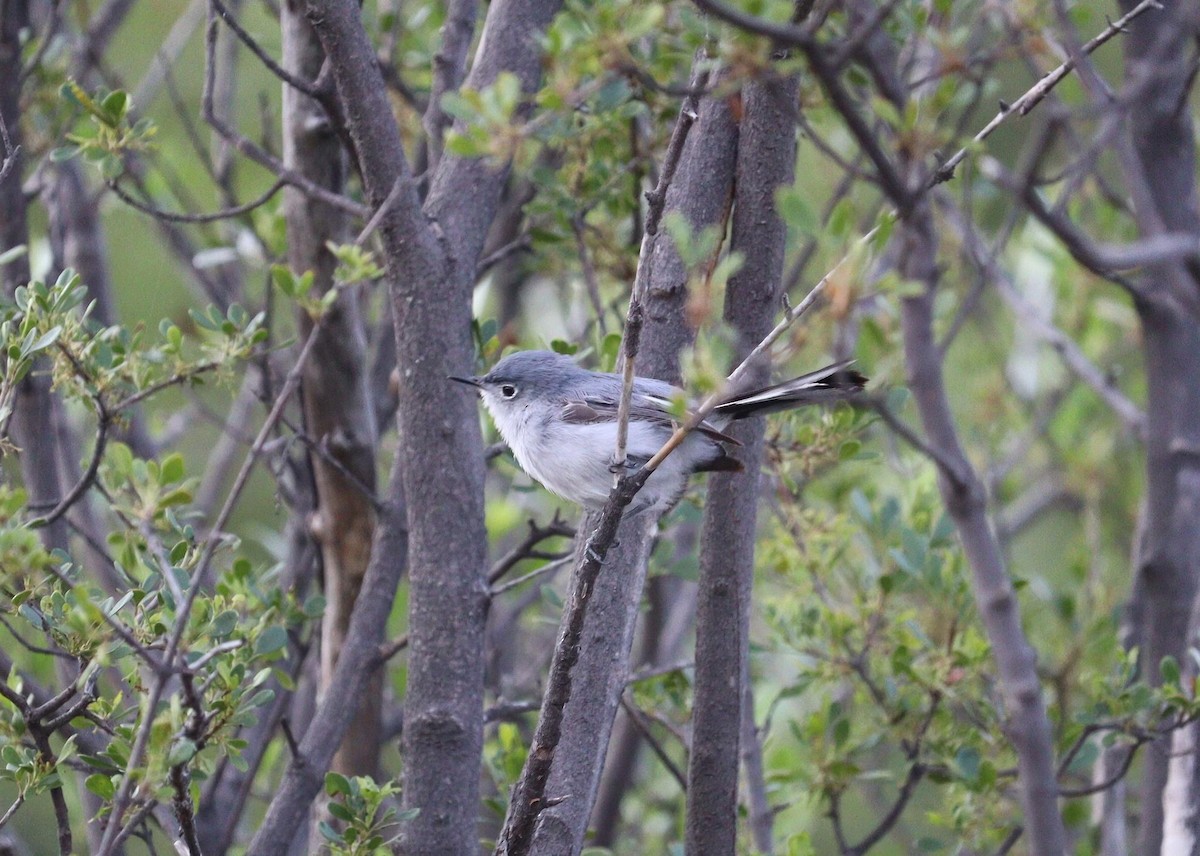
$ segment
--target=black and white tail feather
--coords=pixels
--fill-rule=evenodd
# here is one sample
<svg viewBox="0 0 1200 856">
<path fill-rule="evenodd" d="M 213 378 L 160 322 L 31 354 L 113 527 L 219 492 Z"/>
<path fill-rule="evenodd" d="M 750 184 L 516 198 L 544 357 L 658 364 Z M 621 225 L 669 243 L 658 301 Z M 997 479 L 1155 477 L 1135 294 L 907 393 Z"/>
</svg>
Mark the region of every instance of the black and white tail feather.
<svg viewBox="0 0 1200 856">
<path fill-rule="evenodd" d="M 720 404 L 714 409 L 714 413 L 735 420 L 791 409 L 809 404 L 827 403 L 845 399 L 862 392 L 868 379 L 859 372 L 849 368 L 854 360 L 845 360 L 787 381 L 740 395 Z"/>
</svg>

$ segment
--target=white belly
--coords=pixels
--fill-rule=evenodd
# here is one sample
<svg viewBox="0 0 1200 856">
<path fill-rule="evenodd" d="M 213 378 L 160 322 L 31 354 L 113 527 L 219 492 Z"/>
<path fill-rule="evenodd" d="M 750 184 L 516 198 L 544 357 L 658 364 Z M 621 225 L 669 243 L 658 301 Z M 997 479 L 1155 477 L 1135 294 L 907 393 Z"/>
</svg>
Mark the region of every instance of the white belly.
<svg viewBox="0 0 1200 856">
<path fill-rule="evenodd" d="M 604 504 L 614 484 L 614 475 L 610 469 L 616 445 L 616 423 L 601 423 L 586 425 L 542 422 L 520 413 L 513 419 L 496 418 L 496 423 L 522 469 L 552 492 L 572 502 L 594 509 Z M 671 455 L 651 477 L 634 500 L 635 507 L 666 510 L 683 491 L 698 445 L 710 442 L 694 435 Z M 669 437 L 670 432 L 663 426 L 635 422 L 631 424 L 627 446 L 629 455 L 642 460 L 651 457 Z"/>
</svg>

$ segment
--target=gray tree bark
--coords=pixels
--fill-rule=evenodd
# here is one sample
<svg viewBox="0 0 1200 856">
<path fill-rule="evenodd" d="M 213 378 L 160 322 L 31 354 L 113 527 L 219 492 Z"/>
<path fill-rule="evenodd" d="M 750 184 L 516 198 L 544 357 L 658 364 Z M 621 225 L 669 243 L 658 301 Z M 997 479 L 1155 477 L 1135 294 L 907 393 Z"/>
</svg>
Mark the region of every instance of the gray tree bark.
<svg viewBox="0 0 1200 856">
<path fill-rule="evenodd" d="M 1195 315 L 1200 302 L 1200 271 L 1195 264 L 1166 263 L 1149 271 L 1135 306 L 1142 322 L 1148 398 L 1146 452 L 1147 495 L 1145 536 L 1137 568 L 1143 600 L 1142 672 L 1147 681 L 1159 683 L 1161 658 L 1171 656 L 1188 668 L 1187 646 L 1196 640 L 1197 624 L 1192 617 L 1200 563 L 1200 420 L 1200 328 Z M 1141 235 L 1149 237 L 1170 232 L 1200 236 L 1200 201 L 1196 186 L 1196 149 L 1188 95 L 1193 85 L 1200 14 L 1194 4 L 1168 0 L 1161 11 L 1136 19 L 1124 41 L 1127 88 L 1135 95 L 1129 100 L 1132 155 L 1123 160 Z M 1146 748 L 1141 789 L 1141 812 L 1136 853 L 1200 853 L 1197 836 L 1200 781 L 1190 755 L 1173 765 L 1171 786 L 1163 799 L 1170 766 L 1170 739 L 1160 739 Z M 1176 737 L 1181 748 L 1196 745 L 1197 733 L 1194 724 Z M 1164 843 L 1164 820 L 1171 835 Z"/>
<path fill-rule="evenodd" d="M 375 420 L 367 383 L 366 334 L 358 292 L 344 291 L 324 319 L 303 374 L 304 423 L 308 436 L 324 453 L 310 455 L 317 500 L 310 527 L 321 548 L 326 608 L 322 625 L 320 693 L 328 689 L 368 565 L 375 524 Z M 334 192 L 342 192 L 346 179 L 345 154 L 323 107 L 304 94 L 286 85 L 283 92 L 284 164 Z M 284 189 L 289 264 L 294 273 L 314 272 L 314 292 L 322 295 L 334 287 L 335 260 L 325 243 L 346 240 L 346 214 L 293 188 Z M 383 672 L 375 669 L 351 726 L 351 734 L 334 757 L 334 769 L 344 774 L 376 776 L 378 769 Z M 290 0 L 282 6 L 283 66 L 303 80 L 316 80 L 326 56 L 304 13 L 303 0 Z M 302 312 L 299 320 L 303 336 L 313 329 L 312 318 Z"/>
<path fill-rule="evenodd" d="M 648 578 L 645 588 L 647 606 L 635 645 L 638 655 L 631 662 L 631 668 L 677 663 L 682 656 L 693 621 L 696 599 L 695 582 L 664 574 Z M 641 732 L 622 707 L 616 715 L 590 822 L 592 833 L 591 841 L 595 846 L 612 848 L 617 844 L 621 821 L 621 803 L 634 784 L 644 744 Z M 686 526 L 686 532 L 677 524 L 660 538 L 658 553 L 661 562 L 663 552 L 684 549 L 691 553 L 697 542 L 698 526 Z"/>
<path fill-rule="evenodd" d="M 933 305 L 938 280 L 934 226 L 926 203 L 918 203 L 910 213 L 900 234 L 900 271 L 905 277 L 925 284 L 923 293 L 903 300 L 902 315 L 908 380 L 930 445 L 939 450 L 945 464 L 939 475 L 939 488 L 946 508 L 955 523 L 973 576 L 973 591 L 996 661 L 1009 726 L 1008 733 L 1018 756 L 1019 793 L 1031 853 L 1040 856 L 1061 856 L 1065 848 L 1065 835 L 1058 807 L 1058 791 L 1052 735 L 1036 667 L 1036 656 L 1021 627 L 1018 601 L 986 512 L 987 504 L 984 488 L 961 447 L 946 394 L 940 355 L 933 336 Z"/>
<path fill-rule="evenodd" d="M 746 467 L 743 473 L 721 473 L 710 476 L 701 543 L 699 592 L 696 622 L 696 646 L 692 744 L 688 773 L 686 844 L 688 854 L 732 854 L 736 851 L 739 753 L 744 683 L 748 675 L 750 595 L 753 578 L 759 477 L 765 434 L 763 419 L 734 423 L 728 431 L 743 444 L 737 455 Z M 773 327 L 779 308 L 787 230 L 774 207 L 774 191 L 793 182 L 796 153 L 797 82 L 792 77 L 751 83 L 746 87 L 738 148 L 731 249 L 744 254 L 743 266 L 728 282 L 723 316 L 737 334 L 736 367 Z M 749 387 L 769 383 L 770 366 L 764 362 L 746 373 Z"/>
<path fill-rule="evenodd" d="M 307 10 L 325 49 L 370 204 L 377 209 L 389 202 L 379 221 L 394 315 L 399 373 L 398 460 L 403 462 L 403 485 L 408 501 L 410 579 L 408 673 L 403 740 L 403 805 L 420 813 L 407 825 L 406 852 L 413 854 L 466 854 L 475 852 L 482 725 L 486 536 L 483 525 L 483 464 L 476 401 L 445 378 L 472 371 L 471 300 L 476 264 L 509 170 L 482 161 L 443 156 L 432 177 L 428 195 L 422 207 L 357 4 L 348 0 L 310 0 Z M 483 40 L 465 85 L 482 89 L 504 71 L 512 72 L 529 94 L 541 78 L 537 38 L 561 5 L 553 0 L 499 0 L 490 6 Z"/>
<path fill-rule="evenodd" d="M 313 800 L 320 790 L 335 751 L 349 728 L 356 706 L 356 701 L 365 691 L 373 671 L 380 667 L 379 650 L 407 551 L 407 539 L 401 477 L 396 464 L 391 474 L 389 492 L 380 511 L 371 562 L 364 580 L 358 608 L 355 612 L 331 684 L 288 765 L 247 852 L 251 856 L 286 856 L 295 835 L 304 825 Z"/>
</svg>

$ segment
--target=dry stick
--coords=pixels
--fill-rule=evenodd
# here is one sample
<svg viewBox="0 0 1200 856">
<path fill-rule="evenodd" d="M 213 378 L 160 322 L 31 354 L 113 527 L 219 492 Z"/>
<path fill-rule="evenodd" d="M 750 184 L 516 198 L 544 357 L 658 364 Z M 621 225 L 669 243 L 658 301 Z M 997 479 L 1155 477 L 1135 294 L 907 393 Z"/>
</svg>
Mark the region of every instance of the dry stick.
<svg viewBox="0 0 1200 856">
<path fill-rule="evenodd" d="M 17 798 L 7 811 L 0 818 L 0 828 L 4 827 L 24 802 L 25 798 L 22 794 L 18 794 Z"/>
<path fill-rule="evenodd" d="M 429 166 L 431 170 L 435 169 L 442 156 L 444 134 L 452 120 L 442 107 L 442 98 L 446 93 L 455 92 L 460 87 L 466 68 L 468 53 L 475 30 L 477 7 L 475 0 L 452 0 L 446 4 L 445 20 L 440 31 L 441 46 L 433 58 L 433 71 L 430 92 L 422 122 L 427 138 Z"/>
<path fill-rule="evenodd" d="M 268 70 L 286 84 L 320 102 L 325 94 L 316 85 L 293 74 L 273 59 L 243 27 L 237 22 L 236 18 L 220 0 L 209 0 L 210 4 L 229 28 L 262 63 Z"/>
<path fill-rule="evenodd" d="M 231 128 L 216 113 L 213 102 L 213 91 L 215 83 L 215 59 L 217 24 L 215 10 L 211 10 L 205 39 L 206 71 L 202 93 L 202 110 L 205 121 L 226 141 L 244 155 L 272 173 L 278 178 L 309 196 L 355 216 L 365 219 L 372 213 L 368 208 L 344 196 L 322 187 L 302 174 L 289 168 L 264 148 Z"/>
<path fill-rule="evenodd" d="M 616 446 L 613 462 L 613 472 L 621 472 L 625 465 L 635 360 L 638 352 L 643 318 L 642 296 L 649 280 L 650 260 L 665 206 L 667 190 L 677 169 L 688 134 L 698 115 L 699 96 L 693 94 L 684 99 L 660 171 L 659 179 L 654 190 L 646 193 L 647 213 L 624 332 L 623 349 L 622 391 L 618 405 Z M 692 90 L 700 90 L 706 86 L 709 75 L 707 71 L 699 70 L 693 74 Z M 703 54 L 698 52 L 697 63 L 703 59 Z"/>
<path fill-rule="evenodd" d="M 66 513 L 94 483 L 108 440 L 108 432 L 112 413 L 108 411 L 99 395 L 91 396 L 97 415 L 97 430 L 92 454 L 89 464 L 82 476 L 61 500 L 44 516 L 28 522 L 29 528 L 41 528 L 51 525 Z"/>
<path fill-rule="evenodd" d="M 575 575 L 565 611 L 565 619 L 554 650 L 544 699 L 530 750 L 521 775 L 514 788 L 505 825 L 497 841 L 495 856 L 522 856 L 528 852 L 536 820 L 542 809 L 549 807 L 544 794 L 556 748 L 561 737 L 563 712 L 571 693 L 571 672 L 579 658 L 580 644 L 587 607 L 596 580 L 615 538 L 624 510 L 651 473 L 643 468 L 620 478 L 604 507 L 597 528 L 588 539 Z"/>
<path fill-rule="evenodd" d="M 248 202 L 213 212 L 192 214 L 171 212 L 140 201 L 123 190 L 116 181 L 107 181 L 107 186 L 119 199 L 139 211 L 160 220 L 175 223 L 206 223 L 235 218 L 250 212 L 268 202 L 287 183 L 282 179 L 277 179 L 273 185 L 257 198 Z"/>
<path fill-rule="evenodd" d="M 180 607 L 162 661 L 162 666 L 143 705 L 144 717 L 131 749 L 125 775 L 113 801 L 108 823 L 96 856 L 109 855 L 129 833 L 129 827 L 122 828 L 120 820 L 130 800 L 133 781 L 132 770 L 140 764 L 148 744 L 156 708 L 174 671 L 173 662 L 178 652 L 191 610 L 201 589 L 219 540 L 219 534 L 225 527 L 264 445 L 282 414 L 284 407 L 299 384 L 302 370 L 323 325 L 319 319 L 304 344 L 252 446 L 216 519 L 205 540 L 187 596 Z"/>
<path fill-rule="evenodd" d="M 972 143 L 962 148 L 940 166 L 930 178 L 930 186 L 949 180 L 957 167 L 966 157 L 971 147 L 983 141 L 1005 121 L 1014 114 L 1026 115 L 1045 98 L 1048 94 L 1076 65 L 1075 58 L 1069 58 L 1043 77 L 1012 104 L 1001 103 L 999 112 L 972 139 Z M 1124 32 L 1128 24 L 1150 9 L 1162 9 L 1162 3 L 1157 0 L 1141 0 L 1143 1 L 1079 48 L 1083 55 L 1088 55 L 1118 34 Z"/>
<path fill-rule="evenodd" d="M 604 316 L 604 307 L 601 299 L 595 266 L 589 253 L 585 239 L 584 211 L 578 211 L 571 219 L 571 224 L 575 239 L 577 253 L 579 257 L 587 291 L 599 328 L 602 337 L 607 335 L 608 331 Z"/>
<path fill-rule="evenodd" d="M 570 557 L 553 558 L 549 563 L 501 586 L 500 580 L 522 561 L 539 557 L 534 555 L 535 548 L 543 541 L 551 537 L 575 537 L 574 528 L 562 523 L 556 515 L 544 528 L 531 521 L 529 533 L 524 540 L 495 562 L 486 574 L 487 593 L 486 598 L 490 600 L 518 584 L 559 569 Z M 409 646 L 409 634 L 405 633 L 380 645 L 377 662 L 381 664 Z"/>
<path fill-rule="evenodd" d="M 643 738 L 679 785 L 682 793 L 687 793 L 687 779 L 685 773 L 678 767 L 651 730 L 642 711 L 635 706 L 623 692 L 620 698 L 620 703 L 633 726 Z"/>
</svg>

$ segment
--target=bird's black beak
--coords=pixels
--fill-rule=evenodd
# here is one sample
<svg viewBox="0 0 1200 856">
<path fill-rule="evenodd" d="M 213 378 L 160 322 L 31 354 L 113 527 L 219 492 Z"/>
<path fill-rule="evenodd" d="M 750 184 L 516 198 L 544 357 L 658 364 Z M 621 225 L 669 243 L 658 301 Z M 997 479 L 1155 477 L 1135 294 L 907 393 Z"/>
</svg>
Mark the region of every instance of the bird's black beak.
<svg viewBox="0 0 1200 856">
<path fill-rule="evenodd" d="M 469 377 L 449 376 L 448 379 L 478 388 L 482 388 L 482 382 L 480 378 L 476 377 Z"/>
</svg>

